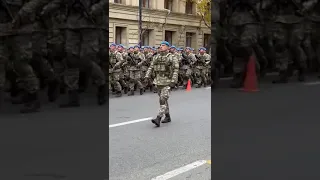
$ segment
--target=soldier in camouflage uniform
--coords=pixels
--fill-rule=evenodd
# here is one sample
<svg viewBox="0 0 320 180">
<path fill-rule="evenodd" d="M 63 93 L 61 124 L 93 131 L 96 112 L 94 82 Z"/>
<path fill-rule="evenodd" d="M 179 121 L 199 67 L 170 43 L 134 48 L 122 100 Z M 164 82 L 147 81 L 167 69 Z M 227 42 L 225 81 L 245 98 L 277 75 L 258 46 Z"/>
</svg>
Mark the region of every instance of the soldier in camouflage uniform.
<svg viewBox="0 0 320 180">
<path fill-rule="evenodd" d="M 122 87 L 120 82 L 121 76 L 122 71 L 121 66 L 124 61 L 123 57 L 121 53 L 117 51 L 115 43 L 110 46 L 109 58 L 110 64 L 109 68 L 109 72 L 111 76 L 111 83 L 113 86 L 116 92 L 117 97 L 121 97 L 122 95 Z"/>
<path fill-rule="evenodd" d="M 234 75 L 233 80 L 231 86 L 233 88 L 239 88 L 243 85 L 244 77 L 245 79 L 246 66 L 250 57 L 253 56 L 254 48 L 257 44 L 259 25 L 259 20 L 256 7 L 258 1 L 254 0 L 246 1 L 248 0 L 230 0 L 228 4 L 230 7 L 230 11 L 228 19 L 228 23 L 229 27 L 228 32 L 228 48 L 234 57 L 233 68 Z"/>
<path fill-rule="evenodd" d="M 47 54 L 48 60 L 52 67 L 54 72 L 54 76 L 53 80 L 48 83 L 48 92 L 49 101 L 55 101 L 60 92 L 59 93 L 60 88 L 64 90 L 63 77 L 63 73 L 65 69 L 64 63 L 65 59 L 65 55 L 64 46 L 65 42 L 64 35 L 64 31 L 66 27 L 67 9 L 65 4 L 58 4 L 54 1 L 50 1 L 52 2 L 48 4 L 42 9 L 41 15 L 44 20 L 47 30 Z"/>
<path fill-rule="evenodd" d="M 36 13 L 40 11 L 43 6 L 49 2 L 46 0 L 32 0 L 26 1 L 19 0 L 15 1 L 1 1 L 4 3 L 6 2 L 5 6 L 8 7 L 7 12 L 14 16 L 13 25 L 14 26 L 10 34 L 10 36 L 7 42 L 9 49 L 15 51 L 11 53 L 12 64 L 13 70 L 17 73 L 18 79 L 19 87 L 23 89 L 25 94 L 24 93 L 23 102 L 25 103 L 25 107 L 21 111 L 21 113 L 26 113 L 35 112 L 39 110 L 40 106 L 40 102 L 38 101 L 39 81 L 35 74 L 34 70 L 30 64 L 32 60 L 33 51 L 32 50 L 32 40 L 33 26 L 35 21 Z M 6 22 L 12 22 L 12 17 L 8 14 L 7 18 Z"/>
<path fill-rule="evenodd" d="M 274 80 L 273 83 L 284 83 L 288 82 L 288 77 L 291 73 L 289 68 L 290 64 L 292 67 L 294 60 L 298 66 L 299 72 L 298 81 L 304 81 L 305 79 L 306 61 L 306 57 L 302 48 L 302 43 L 304 38 L 305 30 L 303 21 L 304 19 L 302 15 L 298 15 L 300 10 L 297 6 L 296 2 L 290 1 L 274 1 L 269 4 L 270 7 L 274 2 L 277 8 L 274 20 L 275 25 L 277 29 L 273 35 L 273 39 L 275 43 L 277 69 L 279 70 L 279 75 L 278 79 Z"/>
<path fill-rule="evenodd" d="M 128 90 L 128 86 L 126 82 L 128 72 L 127 74 L 127 69 L 126 62 L 128 61 L 126 61 L 128 57 L 128 53 L 124 51 L 126 50 L 125 49 L 123 45 L 121 44 L 119 45 L 118 46 L 117 50 L 120 54 L 121 52 L 122 57 L 124 61 L 121 65 L 120 82 L 120 83 L 125 94 L 127 94 Z"/>
<path fill-rule="evenodd" d="M 193 64 L 196 60 L 196 58 L 194 54 L 192 52 L 192 48 L 188 47 L 185 48 L 185 53 L 182 54 L 183 59 L 182 57 L 181 64 L 179 65 L 182 65 L 181 70 L 183 74 L 183 85 L 186 89 L 188 80 L 191 80 L 192 84 L 196 82 L 195 81 L 193 74 Z"/>
<path fill-rule="evenodd" d="M 200 88 L 203 85 L 205 87 L 207 82 L 206 65 L 210 60 L 210 58 L 208 54 L 205 54 L 206 49 L 203 47 L 201 48 L 199 48 L 199 54 L 194 56 L 196 57 L 196 59 L 193 64 L 194 66 L 194 70 L 195 82 L 194 84 L 196 88 Z"/>
<path fill-rule="evenodd" d="M 146 70 L 145 71 L 143 71 L 142 77 L 144 78 L 145 76 L 145 74 L 147 70 L 150 65 L 153 58 L 153 55 L 152 48 L 148 46 L 145 49 L 144 53 L 145 55 L 145 66 Z M 153 91 L 154 90 L 152 81 L 150 80 L 148 81 L 143 81 L 146 82 L 145 87 L 149 87 L 150 91 Z M 143 67 L 142 65 L 143 69 L 144 70 L 144 65 Z"/>
<path fill-rule="evenodd" d="M 134 49 L 133 53 L 129 53 L 130 60 L 129 58 L 128 60 L 129 72 L 129 79 L 130 77 L 129 84 L 129 88 L 130 92 L 127 94 L 130 96 L 134 95 L 134 90 L 135 84 L 137 87 L 140 91 L 140 95 L 142 95 L 144 91 L 144 88 L 142 83 L 141 82 L 141 67 L 145 60 L 145 58 L 143 54 L 139 51 L 139 46 L 135 46 Z"/>
<path fill-rule="evenodd" d="M 204 64 L 204 68 L 203 72 L 205 77 L 205 81 L 204 79 L 203 82 L 204 86 L 208 85 L 212 82 L 210 81 L 211 77 L 211 72 L 209 77 L 209 73 L 211 70 L 211 55 L 207 54 L 206 52 L 206 48 L 202 47 L 203 48 L 199 48 L 199 53 L 198 55 L 199 59 L 203 59 L 205 63 Z"/>
<path fill-rule="evenodd" d="M 101 24 L 97 24 L 95 21 L 95 15 L 102 13 L 101 10 L 107 7 L 109 1 L 105 0 L 53 0 L 60 4 L 66 4 L 68 9 L 67 28 L 65 32 L 66 66 L 66 70 L 64 76 L 65 83 L 68 89 L 69 99 L 67 103 L 59 105 L 61 108 L 76 107 L 80 106 L 78 91 L 79 87 L 79 75 L 80 71 L 87 72 L 93 78 L 94 82 L 98 87 L 97 97 L 99 106 L 105 104 L 106 100 L 106 83 L 105 77 L 99 65 L 98 66 L 99 60 L 98 54 L 100 50 L 100 40 Z"/>
<path fill-rule="evenodd" d="M 168 52 L 170 45 L 169 43 L 165 41 L 161 43 L 161 52 L 155 56 L 146 74 L 145 78 L 150 78 L 152 72 L 155 72 L 156 78 L 155 76 L 154 83 L 157 87 L 159 97 L 160 107 L 158 114 L 156 118 L 152 120 L 152 124 L 153 122 L 158 128 L 160 125 L 161 120 L 164 115 L 166 116 L 162 122 L 162 123 L 166 123 L 171 122 L 171 118 L 170 115 L 168 102 L 170 90 L 171 87 L 175 86 L 178 80 L 179 64 L 178 59 L 177 61 L 176 57 L 169 53 Z"/>
</svg>

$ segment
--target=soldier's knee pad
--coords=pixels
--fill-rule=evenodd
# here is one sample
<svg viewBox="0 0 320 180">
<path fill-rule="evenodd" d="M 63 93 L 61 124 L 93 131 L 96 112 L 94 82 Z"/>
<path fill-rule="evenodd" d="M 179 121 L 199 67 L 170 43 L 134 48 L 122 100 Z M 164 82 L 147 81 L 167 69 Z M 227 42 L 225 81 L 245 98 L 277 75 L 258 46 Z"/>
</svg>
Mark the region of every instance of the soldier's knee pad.
<svg viewBox="0 0 320 180">
<path fill-rule="evenodd" d="M 165 105 L 166 101 L 166 98 L 161 96 L 159 100 L 160 104 L 161 105 Z"/>
</svg>

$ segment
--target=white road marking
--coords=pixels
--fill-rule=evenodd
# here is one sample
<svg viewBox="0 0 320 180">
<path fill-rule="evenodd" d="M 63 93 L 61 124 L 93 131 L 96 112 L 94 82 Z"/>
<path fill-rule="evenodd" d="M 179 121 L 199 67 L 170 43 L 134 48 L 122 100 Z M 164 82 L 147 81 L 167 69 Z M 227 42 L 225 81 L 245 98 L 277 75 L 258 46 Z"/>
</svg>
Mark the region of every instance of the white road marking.
<svg viewBox="0 0 320 180">
<path fill-rule="evenodd" d="M 147 117 L 149 118 L 145 118 L 129 121 L 120 123 L 109 125 L 109 129 L 110 128 L 126 125 L 136 123 L 150 120 L 153 118 L 151 117 Z"/>
<path fill-rule="evenodd" d="M 311 82 L 305 83 L 303 84 L 309 86 L 312 85 L 319 85 L 320 83 L 320 81 L 314 81 L 316 82 Z"/>
<path fill-rule="evenodd" d="M 211 87 L 207 87 L 204 89 L 211 89 Z"/>
<path fill-rule="evenodd" d="M 197 161 L 187 165 L 174 170 L 166 173 L 164 174 L 151 179 L 152 180 L 167 180 L 174 177 L 178 175 L 186 172 L 201 166 L 207 163 L 207 161 L 205 160 L 201 160 Z"/>
</svg>

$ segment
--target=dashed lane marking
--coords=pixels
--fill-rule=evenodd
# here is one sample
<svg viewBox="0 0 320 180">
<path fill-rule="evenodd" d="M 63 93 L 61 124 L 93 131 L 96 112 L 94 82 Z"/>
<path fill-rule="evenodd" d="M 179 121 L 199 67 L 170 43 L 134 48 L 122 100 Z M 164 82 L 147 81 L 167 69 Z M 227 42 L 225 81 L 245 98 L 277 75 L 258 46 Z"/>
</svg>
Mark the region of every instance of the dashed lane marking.
<svg viewBox="0 0 320 180">
<path fill-rule="evenodd" d="M 305 83 L 303 84 L 309 86 L 314 85 L 319 85 L 320 83 L 320 81 L 314 81 L 316 82 L 311 82 Z"/>
<path fill-rule="evenodd" d="M 211 160 L 207 161 L 208 160 L 200 160 L 198 161 L 197 161 L 187 165 L 174 170 L 166 173 L 164 174 L 151 179 L 152 180 L 167 180 L 174 177 L 178 175 L 186 172 L 201 166 L 205 164 L 211 164 L 211 162 Z M 210 163 L 208 163 L 209 161 L 210 161 Z"/>
<path fill-rule="evenodd" d="M 149 118 L 145 118 L 129 121 L 120 123 L 109 125 L 109 128 L 117 127 L 126 125 L 140 122 L 147 121 L 152 119 L 152 117 L 147 117 Z"/>
</svg>

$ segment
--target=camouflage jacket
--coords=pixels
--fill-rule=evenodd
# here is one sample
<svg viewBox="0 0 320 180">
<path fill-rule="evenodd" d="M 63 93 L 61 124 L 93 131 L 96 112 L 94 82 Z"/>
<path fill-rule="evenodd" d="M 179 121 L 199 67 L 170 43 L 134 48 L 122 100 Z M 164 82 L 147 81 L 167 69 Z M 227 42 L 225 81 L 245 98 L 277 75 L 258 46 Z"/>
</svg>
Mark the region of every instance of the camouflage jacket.
<svg viewBox="0 0 320 180">
<path fill-rule="evenodd" d="M 141 66 L 142 66 L 145 60 L 145 57 L 143 53 L 139 52 L 135 53 L 130 53 L 129 56 L 131 56 L 127 59 L 128 63 L 128 67 L 129 69 L 127 70 L 133 71 L 137 71 L 141 70 Z"/>
<path fill-rule="evenodd" d="M 110 66 L 111 65 L 109 68 L 109 73 L 110 71 L 114 73 L 119 72 L 121 72 L 121 64 L 125 62 L 124 61 L 123 57 L 121 53 L 116 51 L 115 52 L 111 52 L 110 50 L 109 55 Z"/>
<path fill-rule="evenodd" d="M 165 53 L 160 53 L 156 55 L 153 59 L 147 72 L 146 73 L 146 78 L 149 78 L 153 72 L 155 73 L 154 84 L 160 86 L 167 86 L 171 84 L 169 83 L 176 83 L 178 80 L 179 64 L 178 60 L 175 56 L 170 53 L 164 52 Z"/>
</svg>

